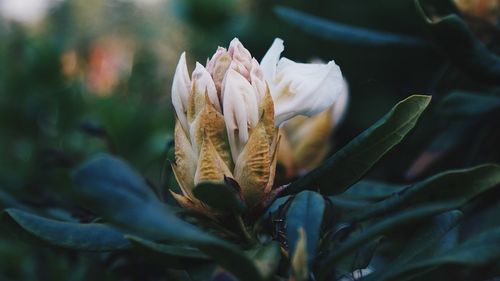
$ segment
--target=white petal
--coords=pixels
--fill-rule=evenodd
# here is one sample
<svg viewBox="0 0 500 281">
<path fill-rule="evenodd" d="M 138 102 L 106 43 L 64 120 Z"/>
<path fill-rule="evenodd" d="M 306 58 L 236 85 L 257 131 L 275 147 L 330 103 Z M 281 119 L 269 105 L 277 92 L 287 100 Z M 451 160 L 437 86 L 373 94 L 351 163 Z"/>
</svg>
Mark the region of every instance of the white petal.
<svg viewBox="0 0 500 281">
<path fill-rule="evenodd" d="M 332 60 L 327 64 L 311 64 L 297 63 L 283 57 L 278 63 L 277 72 L 271 93 L 275 106 L 275 122 L 277 126 L 296 115 L 302 115 L 311 116 L 323 111 L 334 103 L 342 91 L 344 87 L 342 75 L 339 67 Z"/>
<path fill-rule="evenodd" d="M 185 132 L 188 132 L 188 124 L 186 114 L 188 105 L 188 101 L 190 92 L 190 85 L 191 83 L 186 63 L 185 52 L 183 52 L 180 57 L 174 76 L 172 86 L 171 94 L 172 102 L 174 106 L 177 116 Z"/>
<path fill-rule="evenodd" d="M 284 50 L 283 40 L 279 38 L 276 38 L 271 46 L 262 59 L 260 65 L 262 69 L 265 80 L 269 82 L 272 87 L 272 82 L 275 78 L 277 65 L 281 54 Z"/>
<path fill-rule="evenodd" d="M 335 102 L 333 106 L 332 119 L 334 126 L 338 125 L 344 118 L 346 114 L 349 102 L 349 87 L 347 82 L 346 79 L 343 79 L 343 88 L 339 96 Z"/>
<path fill-rule="evenodd" d="M 211 102 L 218 111 L 221 112 L 221 108 L 219 100 L 214 82 L 211 76 L 204 66 L 197 62 L 196 67 L 192 74 L 192 82 L 196 91 L 195 95 L 205 95 L 205 93 L 208 93 L 208 96 Z"/>
<path fill-rule="evenodd" d="M 245 78 L 233 69 L 229 69 L 224 80 L 222 91 L 224 92 L 223 107 L 224 113 L 223 113 L 228 133 L 228 139 L 230 144 L 233 160 L 236 161 L 239 155 L 249 138 L 248 129 L 254 127 L 258 121 L 258 108 L 256 95 L 253 88 Z"/>
</svg>

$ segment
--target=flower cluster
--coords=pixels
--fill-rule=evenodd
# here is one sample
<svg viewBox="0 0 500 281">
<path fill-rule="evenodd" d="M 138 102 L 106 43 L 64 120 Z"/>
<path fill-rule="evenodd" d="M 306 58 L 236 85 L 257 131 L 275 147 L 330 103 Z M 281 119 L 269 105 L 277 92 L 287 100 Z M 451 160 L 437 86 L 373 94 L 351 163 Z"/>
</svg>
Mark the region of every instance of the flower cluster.
<svg viewBox="0 0 500 281">
<path fill-rule="evenodd" d="M 326 64 L 307 64 L 297 63 L 285 58 L 279 58 L 284 49 L 282 40 L 276 39 L 260 63 L 251 54 L 237 39 L 232 39 L 228 49 L 219 47 L 206 66 L 198 63 L 190 76 L 184 52 L 180 57 L 172 87 L 172 100 L 177 116 L 175 132 L 175 147 L 176 163 L 172 166 L 183 195 L 173 193 L 176 200 L 182 205 L 209 215 L 214 212 L 193 196 L 192 189 L 201 182 L 223 182 L 225 178 L 232 178 L 239 185 L 243 198 L 249 208 L 255 207 L 271 193 L 274 181 L 278 148 L 280 140 L 278 127 L 291 118 L 298 115 L 311 116 L 323 111 L 334 103 L 343 90 L 344 84 L 339 67 L 332 61 Z"/>
</svg>

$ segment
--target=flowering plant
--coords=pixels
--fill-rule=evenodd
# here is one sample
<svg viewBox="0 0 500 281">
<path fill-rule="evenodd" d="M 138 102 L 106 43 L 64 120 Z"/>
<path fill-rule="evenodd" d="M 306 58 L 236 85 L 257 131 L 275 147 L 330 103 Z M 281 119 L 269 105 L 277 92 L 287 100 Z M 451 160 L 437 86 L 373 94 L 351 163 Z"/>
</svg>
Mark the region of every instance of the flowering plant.
<svg viewBox="0 0 500 281">
<path fill-rule="evenodd" d="M 155 186 L 146 180 L 122 159 L 110 154 L 102 154 L 84 162 L 72 171 L 73 193 L 87 213 L 77 219 L 66 211 L 29 207 L 14 200 L 2 215 L 4 224 L 21 237 L 60 248 L 103 253 L 90 257 L 104 259 L 107 264 L 125 264 L 126 268 L 152 264 L 158 266 L 162 278 L 185 280 L 233 280 L 254 281 L 277 280 L 400 280 L 442 276 L 441 268 L 458 265 L 462 268 L 488 267 L 485 276 L 490 277 L 498 273 L 497 263 L 500 256 L 500 228 L 494 223 L 476 235 L 462 237 L 456 226 L 474 222 L 478 203 L 497 193 L 500 182 L 500 167 L 495 164 L 483 164 L 470 168 L 447 171 L 419 180 L 397 185 L 363 179 L 371 169 L 410 133 L 431 100 L 429 95 L 413 95 L 396 104 L 387 114 L 325 160 L 329 142 L 325 140 L 345 110 L 347 91 L 340 69 L 335 63 L 303 64 L 280 57 L 284 49 L 282 40 L 276 39 L 260 63 L 235 38 L 226 49 L 220 47 L 204 66 L 198 62 L 190 76 L 184 52 L 180 58 L 172 84 L 172 100 L 177 118 L 174 132 L 175 156 L 166 178 L 175 178 L 169 189 Z M 466 59 L 464 65 L 479 70 L 485 80 L 497 82 L 498 68 Z M 286 184 L 276 185 L 277 162 L 292 171 L 284 180 Z M 495 98 L 488 98 L 480 108 L 489 113 L 495 109 Z M 416 42 L 383 34 L 382 39 L 392 42 Z M 476 56 L 495 63 L 499 58 L 492 56 Z M 484 49 L 474 48 L 474 57 Z M 477 112 L 466 107 L 465 114 Z M 448 23 L 451 17 L 436 24 Z M 442 28 L 433 30 L 442 35 Z"/>
</svg>

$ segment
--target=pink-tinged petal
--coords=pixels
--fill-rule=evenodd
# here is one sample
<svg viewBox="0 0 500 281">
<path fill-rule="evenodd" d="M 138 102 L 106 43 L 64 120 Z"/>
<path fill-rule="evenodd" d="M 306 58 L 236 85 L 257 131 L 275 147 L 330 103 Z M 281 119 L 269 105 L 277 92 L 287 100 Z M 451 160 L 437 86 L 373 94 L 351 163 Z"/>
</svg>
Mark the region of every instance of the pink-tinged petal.
<svg viewBox="0 0 500 281">
<path fill-rule="evenodd" d="M 217 63 L 221 56 L 228 52 L 227 51 L 226 49 L 222 47 L 218 47 L 218 48 L 215 53 L 210 60 L 207 61 L 207 65 L 206 68 L 209 73 L 213 75 L 214 70 Z"/>
<path fill-rule="evenodd" d="M 204 99 L 206 93 L 207 93 L 210 101 L 219 112 L 221 112 L 221 108 L 215 85 L 213 80 L 210 74 L 203 65 L 197 62 L 196 67 L 192 74 L 192 79 L 193 87 L 195 91 L 194 95 L 199 96 Z"/>
<path fill-rule="evenodd" d="M 245 77 L 246 79 L 250 81 L 250 73 L 252 66 L 252 57 L 250 53 L 236 37 L 231 42 L 227 52 L 231 55 L 232 61 L 230 69 L 231 68 L 235 70 Z"/>
<path fill-rule="evenodd" d="M 239 154 L 242 150 L 248 139 L 249 135 L 248 130 L 257 124 L 259 118 L 257 100 L 254 90 L 250 83 L 241 75 L 233 69 L 229 69 L 223 83 L 223 103 L 224 113 L 223 113 L 226 124 L 228 135 L 228 139 L 230 144 L 233 160 L 236 161 Z"/>
</svg>

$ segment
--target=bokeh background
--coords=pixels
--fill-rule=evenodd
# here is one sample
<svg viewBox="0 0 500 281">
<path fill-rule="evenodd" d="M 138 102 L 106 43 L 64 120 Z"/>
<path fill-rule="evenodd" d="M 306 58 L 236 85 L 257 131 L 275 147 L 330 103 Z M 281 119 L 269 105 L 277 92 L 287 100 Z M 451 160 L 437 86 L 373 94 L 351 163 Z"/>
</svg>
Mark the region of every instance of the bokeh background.
<svg viewBox="0 0 500 281">
<path fill-rule="evenodd" d="M 231 38 L 238 37 L 259 61 L 276 36 L 285 40 L 285 56 L 296 61 L 333 60 L 340 66 L 349 84 L 350 100 L 347 116 L 331 138 L 336 150 L 372 124 L 400 100 L 414 93 L 433 94 L 433 104 L 409 139 L 396 149 L 377 166 L 369 177 L 395 183 L 411 181 L 438 171 L 486 162 L 499 162 L 498 111 L 480 117 L 481 127 L 474 121 L 450 121 L 440 115 L 439 101 L 449 93 L 458 91 L 498 93 L 499 82 L 482 83 L 481 79 L 471 78 L 432 44 L 412 0 L 373 1 L 369 0 L 303 1 L 225 0 L 0 0 L 0 208 L 21 205 L 25 208 L 63 218 L 69 214 L 64 209 L 85 218 L 85 210 L 80 208 L 71 200 L 69 174 L 71 168 L 91 155 L 105 151 L 118 155 L 132 163 L 155 187 L 166 188 L 163 174 L 171 146 L 174 115 L 170 99 L 170 86 L 180 52 L 186 51 L 190 70 L 196 61 L 204 62 L 220 46 L 227 46 Z M 0 227 L 0 280 L 139 280 L 154 273 L 156 267 L 148 268 L 136 256 L 138 268 L 123 267 L 120 258 L 98 254 L 84 254 L 34 246 L 21 242 Z M 307 32 L 303 23 L 290 20 L 289 8 L 342 24 L 408 36 L 418 41 L 414 44 L 381 44 L 334 35 L 326 31 Z M 498 51 L 498 25 L 480 22 L 493 30 L 484 41 L 492 51 Z"/>
</svg>

